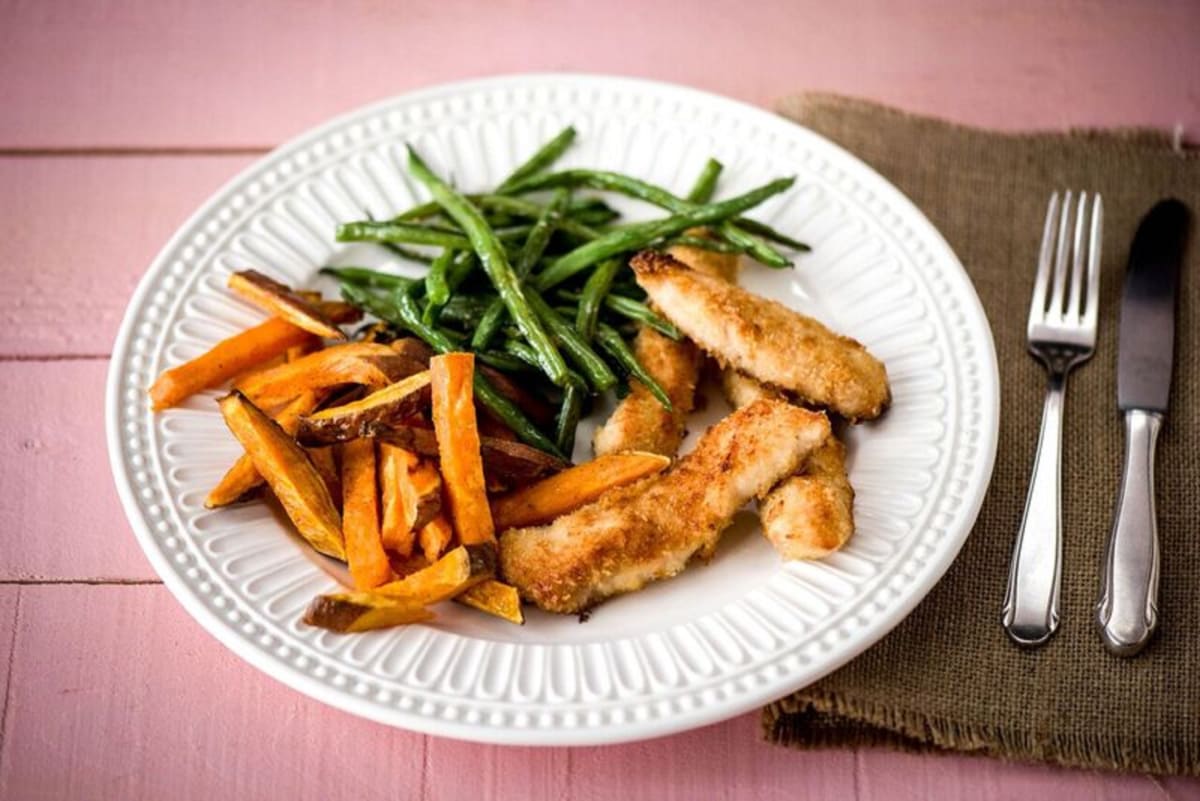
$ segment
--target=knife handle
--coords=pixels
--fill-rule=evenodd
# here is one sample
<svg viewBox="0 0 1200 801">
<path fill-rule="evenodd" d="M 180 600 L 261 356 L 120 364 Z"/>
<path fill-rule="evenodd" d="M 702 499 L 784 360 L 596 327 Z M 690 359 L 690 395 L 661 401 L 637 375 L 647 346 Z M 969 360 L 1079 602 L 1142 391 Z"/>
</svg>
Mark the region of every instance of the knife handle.
<svg viewBox="0 0 1200 801">
<path fill-rule="evenodd" d="M 1058 628 L 1062 551 L 1061 510 L 1060 504 L 1062 433 L 1066 375 L 1065 371 L 1051 371 L 1044 407 L 1036 453 L 1020 530 L 1013 551 L 1002 615 L 1003 626 L 1012 640 L 1023 647 L 1036 647 L 1048 641 Z"/>
<path fill-rule="evenodd" d="M 1102 640 L 1109 651 L 1118 656 L 1128 657 L 1136 654 L 1147 644 L 1158 622 L 1157 606 L 1160 559 L 1155 510 L 1154 469 L 1156 443 L 1163 417 L 1156 413 L 1134 409 L 1125 411 L 1125 452 L 1123 474 L 1114 522 L 1105 557 L 1102 593 L 1097 606 L 1097 620 Z"/>
</svg>

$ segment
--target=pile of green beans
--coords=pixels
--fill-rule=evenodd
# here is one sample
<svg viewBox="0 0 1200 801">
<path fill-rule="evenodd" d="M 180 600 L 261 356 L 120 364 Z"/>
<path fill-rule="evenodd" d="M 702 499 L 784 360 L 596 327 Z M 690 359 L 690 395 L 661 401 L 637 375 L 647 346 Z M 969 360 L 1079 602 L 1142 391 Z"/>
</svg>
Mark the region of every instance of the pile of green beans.
<svg viewBox="0 0 1200 801">
<path fill-rule="evenodd" d="M 526 443 L 559 456 L 570 456 L 577 426 L 594 396 L 613 389 L 623 396 L 630 380 L 640 383 L 669 410 L 669 395 L 639 361 L 628 340 L 641 326 L 678 340 L 681 332 L 646 304 L 628 266 L 628 258 L 639 250 L 682 245 L 745 255 L 775 269 L 792 265 L 780 247 L 803 253 L 808 246 L 743 214 L 791 187 L 794 179 L 777 179 L 739 196 L 713 201 L 724 166 L 710 158 L 685 196 L 622 173 L 584 169 L 550 170 L 577 137 L 570 126 L 551 139 L 489 192 L 464 195 L 439 176 L 413 148 L 408 148 L 408 170 L 432 199 L 383 221 L 368 217 L 337 226 L 337 241 L 379 244 L 406 262 L 427 265 L 423 279 L 355 266 L 328 267 L 323 271 L 338 280 L 344 297 L 397 332 L 417 336 L 437 352 L 472 350 L 482 364 L 510 375 L 527 391 L 559 405 L 551 430 L 543 431 L 480 371 L 474 386 L 478 401 Z M 612 192 L 658 206 L 665 216 L 641 222 L 619 224 L 619 215 L 606 201 L 585 190 Z"/>
</svg>

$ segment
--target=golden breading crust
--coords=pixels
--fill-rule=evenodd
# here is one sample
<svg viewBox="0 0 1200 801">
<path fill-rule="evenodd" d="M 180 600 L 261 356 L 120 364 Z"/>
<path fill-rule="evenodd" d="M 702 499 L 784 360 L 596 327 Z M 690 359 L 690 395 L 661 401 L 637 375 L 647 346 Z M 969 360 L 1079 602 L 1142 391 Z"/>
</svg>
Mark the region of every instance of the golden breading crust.
<svg viewBox="0 0 1200 801">
<path fill-rule="evenodd" d="M 669 456 L 675 455 L 683 439 L 686 419 L 693 407 L 701 354 L 697 347 L 688 341 L 675 341 L 643 325 L 635 338 L 634 351 L 640 362 L 660 384 L 671 400 L 673 409 L 668 411 L 639 381 L 630 380 L 630 392 L 619 404 L 605 423 L 596 430 L 593 441 L 596 456 L 622 451 L 637 450 Z"/>
<path fill-rule="evenodd" d="M 854 493 L 846 472 L 845 446 L 832 434 L 827 442 L 810 454 L 798 474 L 781 482 L 760 500 L 759 511 L 764 535 L 785 560 L 821 558 L 841 548 L 854 533 L 853 505 Z M 721 376 L 723 393 L 732 406 L 741 407 L 762 398 L 782 399 L 781 393 L 733 369 L 726 369 Z"/>
<path fill-rule="evenodd" d="M 848 480 L 845 467 L 845 446 L 832 435 L 823 445 L 810 454 L 798 475 L 786 479 L 772 489 L 759 503 L 759 511 L 764 535 L 785 560 L 815 559 L 824 557 L 840 549 L 854 532 L 853 505 L 854 491 Z"/>
<path fill-rule="evenodd" d="M 791 391 L 813 405 L 826 407 L 851 420 L 872 419 L 880 415 L 891 399 L 885 367 L 857 341 L 834 333 L 819 322 L 777 303 L 693 270 L 666 254 L 643 250 L 630 261 L 638 281 L 658 310 L 698 345 L 725 366 L 731 366 L 763 382 Z"/>
<path fill-rule="evenodd" d="M 739 508 L 797 470 L 806 457 L 831 435 L 827 416 L 777 401 L 762 400 L 736 411 L 706 431 L 695 449 L 664 473 L 607 493 L 596 502 L 543 526 L 508 530 L 501 535 L 501 570 L 505 580 L 517 587 L 522 597 L 551 612 L 578 613 L 613 595 L 636 590 L 652 581 L 677 575 L 694 555 L 710 556 L 719 537 Z"/>
<path fill-rule="evenodd" d="M 668 410 L 637 380 L 630 382 L 630 393 L 618 405 L 610 417 L 594 434 L 593 447 L 597 456 L 623 451 L 636 450 L 671 456 L 676 454 L 684 437 L 686 419 L 694 406 L 694 396 L 700 370 L 701 354 L 695 345 L 687 341 L 676 342 L 642 324 L 633 346 L 638 359 L 670 397 L 674 410 Z M 688 246 L 675 246 L 667 251 L 696 270 L 728 280 L 735 280 L 739 262 L 737 254 L 721 253 Z M 705 235 L 701 228 L 690 232 L 698 236 Z"/>
</svg>

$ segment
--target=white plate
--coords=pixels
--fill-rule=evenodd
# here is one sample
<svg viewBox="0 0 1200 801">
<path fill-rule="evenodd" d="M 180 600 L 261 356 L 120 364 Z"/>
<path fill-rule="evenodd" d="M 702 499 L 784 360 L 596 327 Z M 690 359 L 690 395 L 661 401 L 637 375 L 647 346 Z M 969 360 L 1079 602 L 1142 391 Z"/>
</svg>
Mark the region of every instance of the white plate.
<svg viewBox="0 0 1200 801">
<path fill-rule="evenodd" d="M 190 218 L 155 260 L 132 298 L 114 348 L 107 391 L 107 430 L 112 468 L 128 517 L 146 554 L 171 591 L 200 623 L 244 659 L 303 693 L 366 718 L 435 734 L 486 742 L 559 745 L 620 742 L 676 732 L 743 713 L 822 677 L 881 638 L 924 597 L 958 553 L 977 514 L 991 472 L 997 437 L 998 377 L 991 335 L 977 297 L 954 254 L 924 216 L 880 176 L 829 141 L 764 111 L 693 90 L 629 79 L 544 74 L 453 84 L 399 97 L 337 118 L 275 151 L 239 175 Z M 797 187 L 758 210 L 756 215 L 814 246 L 793 271 L 746 270 L 744 284 L 815 315 L 865 343 L 888 367 L 896 402 L 882 421 L 853 430 L 850 445 L 858 531 L 845 550 L 820 563 L 781 564 L 746 514 L 725 537 L 713 563 L 599 607 L 587 623 L 533 612 L 522 628 L 446 603 L 433 624 L 344 637 L 308 627 L 299 620 L 310 598 L 335 586 L 328 573 L 262 504 L 208 512 L 201 499 L 239 452 L 208 394 L 161 415 L 150 414 L 145 390 L 157 374 L 262 318 L 223 288 L 228 272 L 254 264 L 296 284 L 313 283 L 316 267 L 329 262 L 386 261 L 373 246 L 339 247 L 332 238 L 335 221 L 360 218 L 364 208 L 383 218 L 414 203 L 414 187 L 403 171 L 403 144 L 410 141 L 467 191 L 487 187 L 568 122 L 581 134 L 563 163 L 623 170 L 682 192 L 710 154 L 726 164 L 719 193 L 725 197 L 781 175 L 798 174 Z M 701 429 L 722 410 L 716 401 L 692 429 Z M 630 204 L 634 216 L 653 212 Z"/>
</svg>

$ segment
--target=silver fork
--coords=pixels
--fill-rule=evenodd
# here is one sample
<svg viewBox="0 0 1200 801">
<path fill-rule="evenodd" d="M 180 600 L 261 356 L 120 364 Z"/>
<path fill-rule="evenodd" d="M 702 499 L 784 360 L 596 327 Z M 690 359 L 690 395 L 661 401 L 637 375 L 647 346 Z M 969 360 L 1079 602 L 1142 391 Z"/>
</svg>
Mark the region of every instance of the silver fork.
<svg viewBox="0 0 1200 801">
<path fill-rule="evenodd" d="M 1054 634 L 1059 623 L 1059 603 L 1062 556 L 1061 494 L 1061 450 L 1066 379 L 1070 369 L 1090 358 L 1094 351 L 1098 319 L 1100 256 L 1103 210 L 1100 195 L 1095 195 L 1089 209 L 1087 192 L 1081 192 L 1073 205 L 1071 191 L 1065 192 L 1061 202 L 1057 191 L 1050 196 L 1027 327 L 1028 350 L 1046 366 L 1049 379 L 1035 460 L 1021 526 L 1013 552 L 1003 610 L 1003 624 L 1010 637 L 1019 645 L 1031 647 L 1043 644 Z"/>
</svg>

